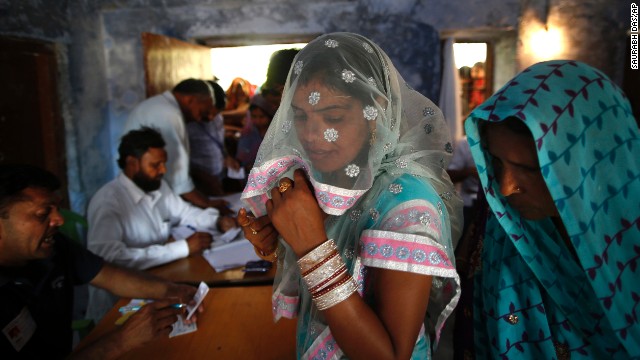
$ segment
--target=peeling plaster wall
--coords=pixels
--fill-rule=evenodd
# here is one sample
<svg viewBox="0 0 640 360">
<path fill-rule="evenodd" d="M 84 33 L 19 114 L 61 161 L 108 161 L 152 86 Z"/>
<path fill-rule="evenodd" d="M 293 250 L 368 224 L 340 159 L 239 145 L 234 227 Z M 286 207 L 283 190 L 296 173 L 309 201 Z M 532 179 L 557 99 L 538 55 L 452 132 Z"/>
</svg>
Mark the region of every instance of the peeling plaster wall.
<svg viewBox="0 0 640 360">
<path fill-rule="evenodd" d="M 70 193 L 73 209 L 83 214 L 89 199 L 97 189 L 112 178 L 117 171 L 114 156 L 124 123 L 131 108 L 145 97 L 140 32 L 153 32 L 186 40 L 202 37 L 247 34 L 314 34 L 333 31 L 350 31 L 359 32 L 371 38 L 387 51 L 406 81 L 413 87 L 433 99 L 438 99 L 440 72 L 440 53 L 438 30 L 489 27 L 518 27 L 521 9 L 538 0 L 319 0 L 315 1 L 273 0 L 78 0 L 57 1 L 36 0 L 0 0 L 0 34 L 41 39 L 57 43 L 60 47 L 62 103 L 65 120 Z M 606 0 L 588 0 L 592 3 Z"/>
<path fill-rule="evenodd" d="M 522 16 L 519 25 L 519 42 L 518 57 L 519 67 L 522 69 L 545 59 L 538 58 L 527 45 L 532 33 L 542 27 L 546 18 L 549 29 L 554 28 L 559 29 L 563 44 L 562 50 L 555 58 L 579 60 L 600 69 L 618 83 L 622 83 L 623 70 L 626 47 L 626 32 L 629 28 L 629 0 L 523 0 Z"/>
</svg>

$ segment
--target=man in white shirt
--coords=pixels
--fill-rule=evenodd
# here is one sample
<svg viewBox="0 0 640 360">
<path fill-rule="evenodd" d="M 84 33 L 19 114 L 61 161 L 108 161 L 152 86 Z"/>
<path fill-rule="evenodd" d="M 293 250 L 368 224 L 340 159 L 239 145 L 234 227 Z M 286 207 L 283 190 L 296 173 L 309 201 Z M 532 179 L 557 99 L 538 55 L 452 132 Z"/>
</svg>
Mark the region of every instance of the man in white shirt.
<svg viewBox="0 0 640 360">
<path fill-rule="evenodd" d="M 145 269 L 196 254 L 210 247 L 212 236 L 207 232 L 217 228 L 224 232 L 235 225 L 235 219 L 228 217 L 220 217 L 218 210 L 211 208 L 201 209 L 186 202 L 174 193 L 162 178 L 166 171 L 167 154 L 164 149 L 165 143 L 161 135 L 151 128 L 144 128 L 131 131 L 122 138 L 119 150 L 118 164 L 122 170 L 118 177 L 105 185 L 91 199 L 88 210 L 89 231 L 88 236 L 88 249 L 108 261 L 121 266 L 138 269 Z M 98 319 L 113 306 L 116 299 L 106 292 L 92 287 L 90 293 L 88 317 Z M 186 226 L 200 230 L 185 239 L 174 239 L 171 235 L 171 229 L 177 226 Z"/>
<path fill-rule="evenodd" d="M 214 97 L 213 90 L 205 81 L 196 79 L 187 79 L 182 81 L 171 90 L 149 98 L 137 105 L 130 113 L 124 128 L 124 133 L 147 126 L 157 130 L 166 142 L 166 149 L 168 156 L 166 180 L 173 191 L 187 201 L 201 208 L 214 207 L 226 214 L 228 211 L 226 202 L 221 200 L 210 200 L 195 188 L 189 173 L 189 156 L 190 148 L 185 122 L 198 120 L 208 117 L 214 106 Z"/>
</svg>

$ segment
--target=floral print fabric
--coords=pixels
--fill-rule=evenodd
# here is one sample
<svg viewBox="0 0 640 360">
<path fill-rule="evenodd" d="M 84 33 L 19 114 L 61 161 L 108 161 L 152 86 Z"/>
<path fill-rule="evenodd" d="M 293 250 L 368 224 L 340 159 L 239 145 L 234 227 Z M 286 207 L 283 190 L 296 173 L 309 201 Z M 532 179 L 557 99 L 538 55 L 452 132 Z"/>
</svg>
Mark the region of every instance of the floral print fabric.
<svg viewBox="0 0 640 360">
<path fill-rule="evenodd" d="M 603 73 L 585 64 L 574 61 L 548 61 L 531 66 L 513 79 L 471 114 L 465 125 L 470 145 L 493 216 L 487 222 L 481 270 L 477 276 L 475 290 L 476 301 L 475 318 L 476 350 L 479 358 L 595 358 L 624 359 L 640 357 L 640 271 L 637 266 L 640 259 L 640 178 L 638 129 L 629 104 L 621 90 Z M 481 143 L 479 128 L 483 121 L 502 121 L 512 116 L 524 122 L 533 134 L 542 174 L 570 238 L 577 260 L 562 241 L 550 220 L 530 221 L 521 218 L 500 193 L 489 158 Z"/>
</svg>

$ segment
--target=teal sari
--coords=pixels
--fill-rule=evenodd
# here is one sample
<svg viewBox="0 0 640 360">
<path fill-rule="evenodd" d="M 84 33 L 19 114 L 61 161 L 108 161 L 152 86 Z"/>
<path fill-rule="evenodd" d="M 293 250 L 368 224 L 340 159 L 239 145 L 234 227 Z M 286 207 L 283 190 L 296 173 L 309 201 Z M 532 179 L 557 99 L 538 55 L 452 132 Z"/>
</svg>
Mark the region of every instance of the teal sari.
<svg viewBox="0 0 640 360">
<path fill-rule="evenodd" d="M 640 144 L 637 125 L 625 95 L 606 75 L 587 65 L 574 61 L 550 61 L 534 65 L 523 71 L 473 112 L 466 121 L 465 127 L 486 197 L 493 213 L 487 221 L 481 268 L 475 283 L 475 345 L 478 358 L 518 358 L 547 359 L 558 358 L 623 359 L 640 357 L 640 271 L 637 267 L 640 257 Z M 479 128 L 482 121 L 502 121 L 512 116 L 524 122 L 531 131 L 536 144 L 541 172 L 567 231 L 577 260 L 561 239 L 550 219 L 531 221 L 521 218 L 500 193 L 489 158 L 481 142 Z"/>
<path fill-rule="evenodd" d="M 446 320 L 453 311 L 460 293 L 458 276 L 454 265 L 453 242 L 460 235 L 462 202 L 457 196 L 445 170 L 452 152 L 448 129 L 441 112 L 432 102 L 411 88 L 402 78 L 384 52 L 374 43 L 360 35 L 348 33 L 325 34 L 310 43 L 296 56 L 286 84 L 281 105 L 262 143 L 242 197 L 249 209 L 258 216 L 266 213 L 265 204 L 273 187 L 284 177 L 291 177 L 294 169 L 303 169 L 306 173 L 319 206 L 329 216 L 325 221 L 326 235 L 335 242 L 349 275 L 358 283 L 358 294 L 375 311 L 374 292 L 388 289 L 370 286 L 372 269 L 400 271 L 421 275 L 425 282 L 431 281 L 427 318 L 412 319 L 425 324 L 416 336 L 412 358 L 421 359 L 429 358 L 432 344 L 429 337 L 432 333 L 435 345 Z M 272 298 L 274 319 L 298 317 L 296 357 L 306 359 L 342 359 L 347 357 L 334 337 L 322 311 L 315 306 L 297 265 L 298 258 L 285 241 L 280 239 L 277 251 L 278 265 Z M 358 110 L 347 118 L 335 120 L 326 114 L 326 122 L 306 131 L 304 126 L 305 116 L 296 115 L 301 102 L 293 100 L 297 91 L 319 78 L 338 94 L 352 100 L 351 105 Z M 322 169 L 321 163 L 309 148 L 309 144 L 315 144 L 318 148 L 335 150 L 334 154 L 343 154 L 342 149 L 354 150 L 350 159 L 332 170 Z M 367 141 L 349 141 L 342 129 L 345 124 L 366 124 L 366 130 L 360 136 Z M 322 98 L 339 95 L 312 90 L 308 96 L 309 105 L 323 107 Z M 333 155 L 334 162 L 340 163 L 341 156 Z"/>
</svg>

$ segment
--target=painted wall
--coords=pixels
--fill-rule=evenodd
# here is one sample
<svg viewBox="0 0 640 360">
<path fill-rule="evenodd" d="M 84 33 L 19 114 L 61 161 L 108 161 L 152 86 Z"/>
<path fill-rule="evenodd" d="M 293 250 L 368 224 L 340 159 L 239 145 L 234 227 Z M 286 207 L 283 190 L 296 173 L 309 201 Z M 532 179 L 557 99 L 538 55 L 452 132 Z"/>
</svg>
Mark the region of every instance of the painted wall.
<svg viewBox="0 0 640 360">
<path fill-rule="evenodd" d="M 132 107 L 144 98 L 144 89 L 140 32 L 152 32 L 187 40 L 202 37 L 260 33 L 271 34 L 312 34 L 335 31 L 358 31 L 379 43 L 388 53 L 408 83 L 432 99 L 438 99 L 440 72 L 440 56 L 438 30 L 486 27 L 518 27 L 522 4 L 528 4 L 532 0 L 470 0 L 462 1 L 440 0 L 329 0 L 304 1 L 290 0 L 165 0 L 161 2 L 150 0 L 72 0 L 64 1 L 28 0 L 14 1 L 0 0 L 0 34 L 41 39 L 59 43 L 61 50 L 61 80 L 63 111 L 65 118 L 70 194 L 74 211 L 84 212 L 88 201 L 95 191 L 117 173 L 114 155 L 125 120 Z"/>
<path fill-rule="evenodd" d="M 522 14 L 519 24 L 519 36 L 518 62 L 521 69 L 525 68 L 537 62 L 549 59 L 539 57 L 534 53 L 529 45 L 532 36 L 546 25 L 549 30 L 558 30 L 561 49 L 552 57 L 558 59 L 572 59 L 584 62 L 600 69 L 618 83 L 622 83 L 623 70 L 626 47 L 626 32 L 630 29 L 629 8 L 630 1 L 626 0 L 531 0 L 523 1 Z"/>
</svg>

